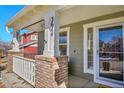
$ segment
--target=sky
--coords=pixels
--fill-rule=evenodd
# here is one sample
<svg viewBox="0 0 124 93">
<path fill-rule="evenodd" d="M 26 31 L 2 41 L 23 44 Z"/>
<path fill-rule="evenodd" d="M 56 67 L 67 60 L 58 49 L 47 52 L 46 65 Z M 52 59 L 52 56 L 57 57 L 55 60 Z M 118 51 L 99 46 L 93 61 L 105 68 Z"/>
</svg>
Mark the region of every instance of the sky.
<svg viewBox="0 0 124 93">
<path fill-rule="evenodd" d="M 18 12 L 23 8 L 26 6 L 22 5 L 0 5 L 0 41 L 11 42 L 12 40 L 12 35 L 6 32 L 6 27 L 5 26 L 8 21 L 14 16 L 15 16 L 17 12 Z"/>
</svg>

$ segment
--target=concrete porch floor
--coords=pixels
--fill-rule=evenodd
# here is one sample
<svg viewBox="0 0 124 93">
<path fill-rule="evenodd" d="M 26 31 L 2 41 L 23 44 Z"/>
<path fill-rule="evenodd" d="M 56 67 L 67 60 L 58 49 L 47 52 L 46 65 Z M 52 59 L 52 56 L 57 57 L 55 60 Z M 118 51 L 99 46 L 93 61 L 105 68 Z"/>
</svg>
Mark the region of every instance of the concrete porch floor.
<svg viewBox="0 0 124 93">
<path fill-rule="evenodd" d="M 5 84 L 6 88 L 32 88 L 34 87 L 27 82 L 14 73 L 8 73 L 7 71 L 3 71 L 2 74 L 2 80 Z M 71 75 L 69 75 L 69 88 L 98 88 L 99 86 L 99 84 L 97 84 L 92 81 L 82 78 Z"/>
<path fill-rule="evenodd" d="M 94 83 L 94 82 L 87 79 L 81 78 L 76 76 L 70 75 L 69 76 L 69 87 L 72 88 L 98 88 L 99 86 L 99 84 Z"/>
</svg>

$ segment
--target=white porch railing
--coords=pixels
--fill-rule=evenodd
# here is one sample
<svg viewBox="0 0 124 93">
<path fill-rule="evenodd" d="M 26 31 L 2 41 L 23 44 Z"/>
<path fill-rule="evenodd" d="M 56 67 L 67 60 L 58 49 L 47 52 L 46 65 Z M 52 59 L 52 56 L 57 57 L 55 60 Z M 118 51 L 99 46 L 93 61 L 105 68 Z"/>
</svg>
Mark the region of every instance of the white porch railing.
<svg viewBox="0 0 124 93">
<path fill-rule="evenodd" d="M 28 82 L 32 85 L 34 86 L 35 84 L 35 60 L 30 59 L 19 56 L 13 56 L 13 72 L 14 72 Z"/>
</svg>

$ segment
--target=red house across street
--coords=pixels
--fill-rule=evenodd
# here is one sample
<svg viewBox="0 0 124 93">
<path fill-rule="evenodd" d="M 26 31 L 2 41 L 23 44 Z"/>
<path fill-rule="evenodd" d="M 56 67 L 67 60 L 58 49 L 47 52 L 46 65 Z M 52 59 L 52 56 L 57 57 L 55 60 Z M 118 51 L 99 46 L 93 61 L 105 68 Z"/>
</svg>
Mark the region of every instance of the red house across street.
<svg viewBox="0 0 124 93">
<path fill-rule="evenodd" d="M 37 38 L 38 40 L 37 35 L 38 35 L 37 32 L 32 32 L 34 31 L 26 33 L 22 35 L 21 34 L 20 48 L 24 53 L 24 56 L 28 58 L 34 58 L 34 57 L 37 53 L 38 50 L 36 49 L 38 49 L 37 44 Z"/>
</svg>

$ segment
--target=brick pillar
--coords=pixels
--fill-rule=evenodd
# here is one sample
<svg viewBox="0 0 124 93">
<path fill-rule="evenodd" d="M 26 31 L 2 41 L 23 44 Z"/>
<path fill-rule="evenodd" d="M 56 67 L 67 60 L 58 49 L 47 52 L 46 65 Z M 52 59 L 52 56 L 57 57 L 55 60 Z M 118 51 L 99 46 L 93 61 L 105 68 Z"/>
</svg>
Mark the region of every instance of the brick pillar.
<svg viewBox="0 0 124 93">
<path fill-rule="evenodd" d="M 13 70 L 13 57 L 14 55 L 19 56 L 23 56 L 23 53 L 21 51 L 17 52 L 18 51 L 9 50 L 8 53 L 7 57 L 8 55 L 8 60 L 7 58 L 8 61 L 7 66 L 7 70 L 8 72 L 12 72 Z"/>
<path fill-rule="evenodd" d="M 52 88 L 63 87 L 67 87 L 68 83 L 68 58 L 64 56 L 62 57 L 48 57 L 41 55 L 37 55 L 36 57 L 35 72 L 35 87 L 38 88 Z"/>
</svg>

